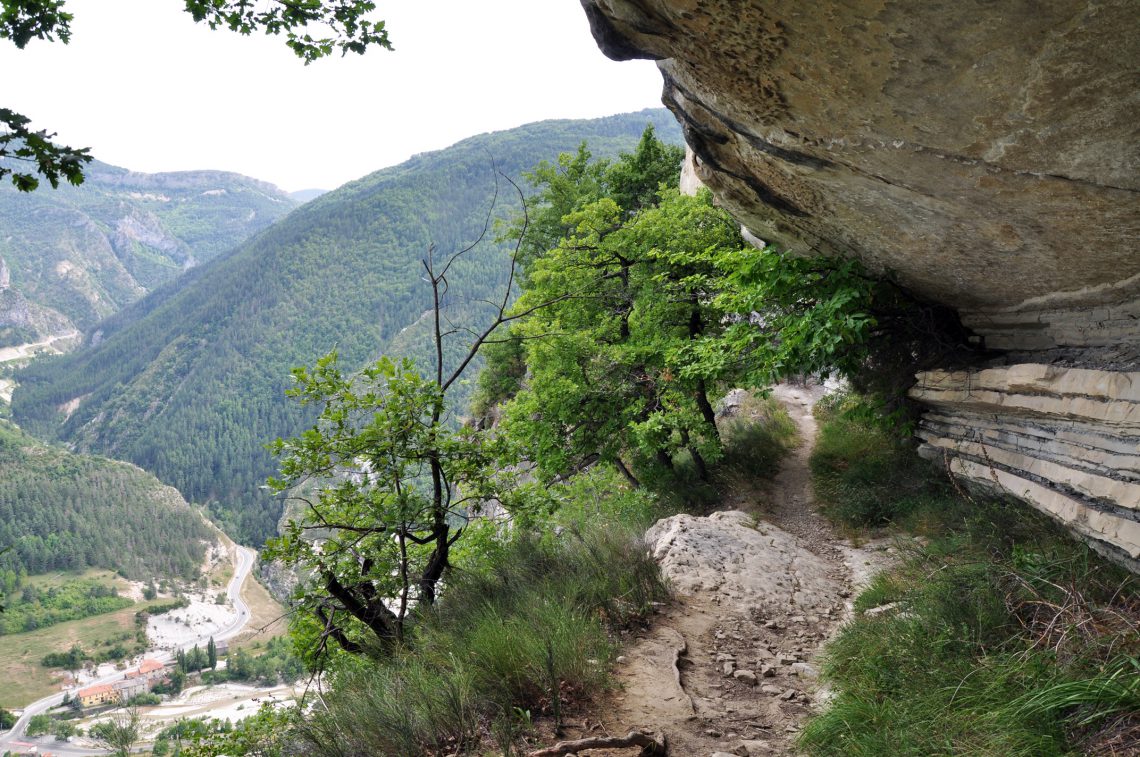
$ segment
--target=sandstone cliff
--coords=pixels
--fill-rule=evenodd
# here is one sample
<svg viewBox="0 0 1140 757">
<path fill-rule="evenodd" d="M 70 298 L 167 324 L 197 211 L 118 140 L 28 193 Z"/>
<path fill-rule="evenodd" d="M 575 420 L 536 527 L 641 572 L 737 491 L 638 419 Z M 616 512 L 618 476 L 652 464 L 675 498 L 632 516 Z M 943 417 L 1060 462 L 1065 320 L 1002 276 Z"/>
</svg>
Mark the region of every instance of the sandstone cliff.
<svg viewBox="0 0 1140 757">
<path fill-rule="evenodd" d="M 976 0 L 948 3 L 851 2 L 807 5 L 791 0 L 581 0 L 600 48 L 613 59 L 655 58 L 664 78 L 664 100 L 684 126 L 695 173 L 754 235 L 796 254 L 853 256 L 926 298 L 952 306 L 990 348 L 1008 351 L 1000 366 L 972 372 L 922 374 L 913 395 L 931 407 L 920 432 L 927 456 L 949 456 L 959 473 L 1026 498 L 1124 562 L 1140 568 L 1140 417 L 1133 387 L 1140 386 L 1140 257 L 1134 245 L 1140 225 L 1140 69 L 1140 27 L 1132 0 L 988 3 Z"/>
</svg>

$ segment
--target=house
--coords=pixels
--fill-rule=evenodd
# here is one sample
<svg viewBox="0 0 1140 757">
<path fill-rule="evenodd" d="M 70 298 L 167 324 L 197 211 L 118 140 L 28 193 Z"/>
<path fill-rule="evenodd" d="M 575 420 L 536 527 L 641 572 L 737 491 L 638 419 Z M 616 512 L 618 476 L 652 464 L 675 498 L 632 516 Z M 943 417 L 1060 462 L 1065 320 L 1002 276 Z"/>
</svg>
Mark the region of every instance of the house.
<svg viewBox="0 0 1140 757">
<path fill-rule="evenodd" d="M 77 692 L 76 697 L 83 707 L 97 706 L 103 704 L 119 702 L 119 696 L 111 684 L 102 684 L 82 689 Z"/>
<path fill-rule="evenodd" d="M 94 686 L 78 691 L 76 697 L 82 707 L 90 707 L 111 704 L 125 703 L 137 695 L 148 692 L 166 677 L 166 670 L 163 664 L 155 660 L 148 659 L 143 661 L 137 669 L 127 671 L 122 679 L 113 683 Z"/>
<path fill-rule="evenodd" d="M 116 693 L 119 701 L 125 703 L 134 697 L 148 692 L 149 688 L 148 681 L 142 677 L 127 678 L 120 681 L 114 682 L 112 686 Z"/>
<path fill-rule="evenodd" d="M 165 676 L 165 667 L 162 663 L 152 659 L 146 659 L 140 665 L 138 669 L 127 672 L 125 678 L 130 679 L 141 678 L 148 683 L 148 689 L 155 683 L 162 680 Z"/>
</svg>

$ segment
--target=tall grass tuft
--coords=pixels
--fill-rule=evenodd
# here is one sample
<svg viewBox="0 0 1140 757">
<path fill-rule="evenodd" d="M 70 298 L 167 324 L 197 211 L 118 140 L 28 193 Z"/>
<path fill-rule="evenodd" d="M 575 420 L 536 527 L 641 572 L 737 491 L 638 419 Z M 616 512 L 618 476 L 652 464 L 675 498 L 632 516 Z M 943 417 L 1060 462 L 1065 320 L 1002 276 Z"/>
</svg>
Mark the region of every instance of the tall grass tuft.
<svg viewBox="0 0 1140 757">
<path fill-rule="evenodd" d="M 941 472 L 912 457 L 880 428 L 857 417 L 833 412 L 823 414 L 822 447 L 813 463 L 817 492 L 822 490 L 834 514 L 855 525 L 920 525 L 930 540 L 904 549 L 902 563 L 876 578 L 855 601 L 857 616 L 828 647 L 822 673 L 836 693 L 826 710 L 809 720 L 798 742 L 811 755 L 1054 755 L 1093 754 L 1140 732 L 1140 594 L 1135 577 L 1102 559 L 1043 516 L 1016 502 L 963 499 L 938 480 Z M 889 606 L 888 610 L 866 615 L 869 608 Z"/>
<path fill-rule="evenodd" d="M 826 514 L 841 524 L 855 528 L 883 526 L 922 512 L 934 512 L 946 508 L 960 510 L 960 502 L 949 482 L 931 473 L 931 465 L 916 456 L 910 443 L 885 425 L 867 422 L 873 410 L 866 401 L 854 396 L 838 395 L 816 405 L 816 416 L 821 426 L 810 461 L 816 496 Z"/>
<path fill-rule="evenodd" d="M 637 532 L 602 520 L 595 524 L 562 528 L 542 534 L 522 533 L 503 543 L 490 545 L 482 558 L 466 569 L 451 572 L 442 599 L 420 617 L 409 647 L 396 658 L 369 662 L 335 677 L 331 693 L 305 727 L 304 737 L 318 755 L 395 755 L 460 753 L 475 744 L 480 733 L 490 732 L 507 755 L 516 736 L 528 729 L 531 713 L 551 715 L 557 725 L 567 708 L 608 686 L 608 668 L 616 649 L 609 632 L 641 619 L 667 593 L 655 563 Z"/>
</svg>

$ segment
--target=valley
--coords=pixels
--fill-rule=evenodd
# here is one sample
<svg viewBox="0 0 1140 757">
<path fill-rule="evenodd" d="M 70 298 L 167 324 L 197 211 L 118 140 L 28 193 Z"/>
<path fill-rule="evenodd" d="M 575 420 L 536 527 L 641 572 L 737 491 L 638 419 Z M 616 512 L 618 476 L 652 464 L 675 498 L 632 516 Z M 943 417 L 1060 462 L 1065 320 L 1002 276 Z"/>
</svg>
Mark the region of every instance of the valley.
<svg viewBox="0 0 1140 757">
<path fill-rule="evenodd" d="M 417 116 L 399 109 L 396 81 L 375 74 L 351 94 L 353 105 L 393 107 L 375 122 L 316 126 L 345 96 L 295 103 L 268 71 L 241 65 L 244 104 L 258 111 L 291 101 L 270 129 L 233 104 L 219 133 L 251 150 L 286 130 L 296 143 L 276 158 L 281 172 L 354 148 L 356 178 L 334 189 L 288 192 L 249 176 L 208 169 L 142 173 L 91 160 L 0 109 L 0 378 L 0 679 L 0 752 L 255 757 L 374 755 L 669 757 L 906 755 L 1140 757 L 1140 259 L 1135 252 L 1135 105 L 1119 62 L 1140 40 L 1125 3 L 991 9 L 979 4 L 926 6 L 582 0 L 579 20 L 610 59 L 653 61 L 666 107 L 592 118 L 543 120 L 473 135 L 370 171 L 362 156 L 416 118 L 429 101 L 446 100 L 456 121 L 551 93 L 524 79 L 542 60 L 500 64 L 529 88 L 492 107 L 490 77 L 467 86 L 479 106 L 436 88 L 417 93 Z M 365 1 L 292 3 L 187 2 L 192 20 L 216 29 L 277 36 L 308 65 L 335 52 L 405 49 Z M 53 7 L 3 7 L 0 41 L 69 41 L 71 16 Z M 497 53 L 462 57 L 439 55 L 455 82 Z M 592 96 L 566 85 L 552 94 L 569 104 Z"/>
<path fill-rule="evenodd" d="M 48 336 L 41 341 L 0 348 L 0 371 L 3 371 L 5 364 L 21 364 L 38 354 L 44 353 L 51 354 L 62 354 L 70 346 L 72 341 L 80 337 L 79 331 L 74 329 L 63 333 Z M 10 403 L 16 384 L 15 379 L 0 373 L 0 401 Z"/>
<path fill-rule="evenodd" d="M 128 662 L 135 665 L 147 658 L 170 666 L 177 652 L 206 646 L 210 639 L 223 644 L 245 631 L 251 620 L 251 611 L 244 598 L 247 584 L 255 582 L 250 576 L 257 554 L 248 548 L 232 545 L 232 576 L 224 588 L 226 600 L 223 613 L 208 612 L 208 608 L 219 606 L 206 596 L 192 600 L 188 608 L 176 611 L 185 621 L 163 615 L 151 617 L 147 629 L 148 639 L 160 639 Z M 128 627 L 126 621 L 139 611 L 164 600 L 151 600 L 112 617 L 100 618 L 97 624 L 77 620 L 73 627 L 56 627 L 51 635 L 37 639 L 23 633 L 17 637 L 0 637 L 0 660 L 7 664 L 15 658 L 18 667 L 8 667 L 4 671 L 13 675 L 10 681 L 27 680 L 26 671 L 19 669 L 19 661 L 35 654 L 34 650 L 80 644 L 109 629 Z M 114 682 L 123 679 L 122 666 L 107 664 L 81 671 L 66 692 L 56 692 L 28 704 L 0 700 L 0 705 L 22 710 L 16 726 L 0 735 L 0 749 L 13 748 L 17 742 L 29 743 L 23 733 L 32 717 L 58 707 L 67 695 L 74 696 L 77 690 Z M 145 717 L 158 730 L 192 711 L 208 716 L 219 707 L 234 706 L 235 702 L 227 701 L 219 705 L 219 697 L 193 700 L 194 691 L 187 690 L 186 696 L 179 700 L 146 710 Z M 94 745 L 79 743 L 73 750 L 49 738 L 44 746 L 57 754 L 88 754 Z M 265 689 L 251 687 L 249 697 L 272 694 L 290 699 L 283 687 Z M 19 700 L 33 694 L 34 688 L 2 693 L 4 697 Z M 19 649 L 6 644 L 10 639 L 15 639 Z M 185 628 L 175 631 L 175 625 Z"/>
</svg>

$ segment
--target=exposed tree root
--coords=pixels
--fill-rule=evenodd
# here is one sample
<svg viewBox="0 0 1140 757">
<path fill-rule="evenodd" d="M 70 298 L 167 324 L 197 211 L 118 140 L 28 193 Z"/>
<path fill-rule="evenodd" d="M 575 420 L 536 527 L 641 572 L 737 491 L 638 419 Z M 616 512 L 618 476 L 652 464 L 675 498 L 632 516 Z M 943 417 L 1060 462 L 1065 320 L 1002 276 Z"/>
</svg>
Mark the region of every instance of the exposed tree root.
<svg viewBox="0 0 1140 757">
<path fill-rule="evenodd" d="M 623 737 L 592 737 L 571 741 L 560 742 L 553 746 L 530 752 L 528 757 L 560 757 L 564 755 L 571 755 L 586 749 L 619 748 L 642 746 L 641 757 L 664 757 L 667 753 L 667 747 L 664 735 L 638 731 L 631 731 Z"/>
</svg>

